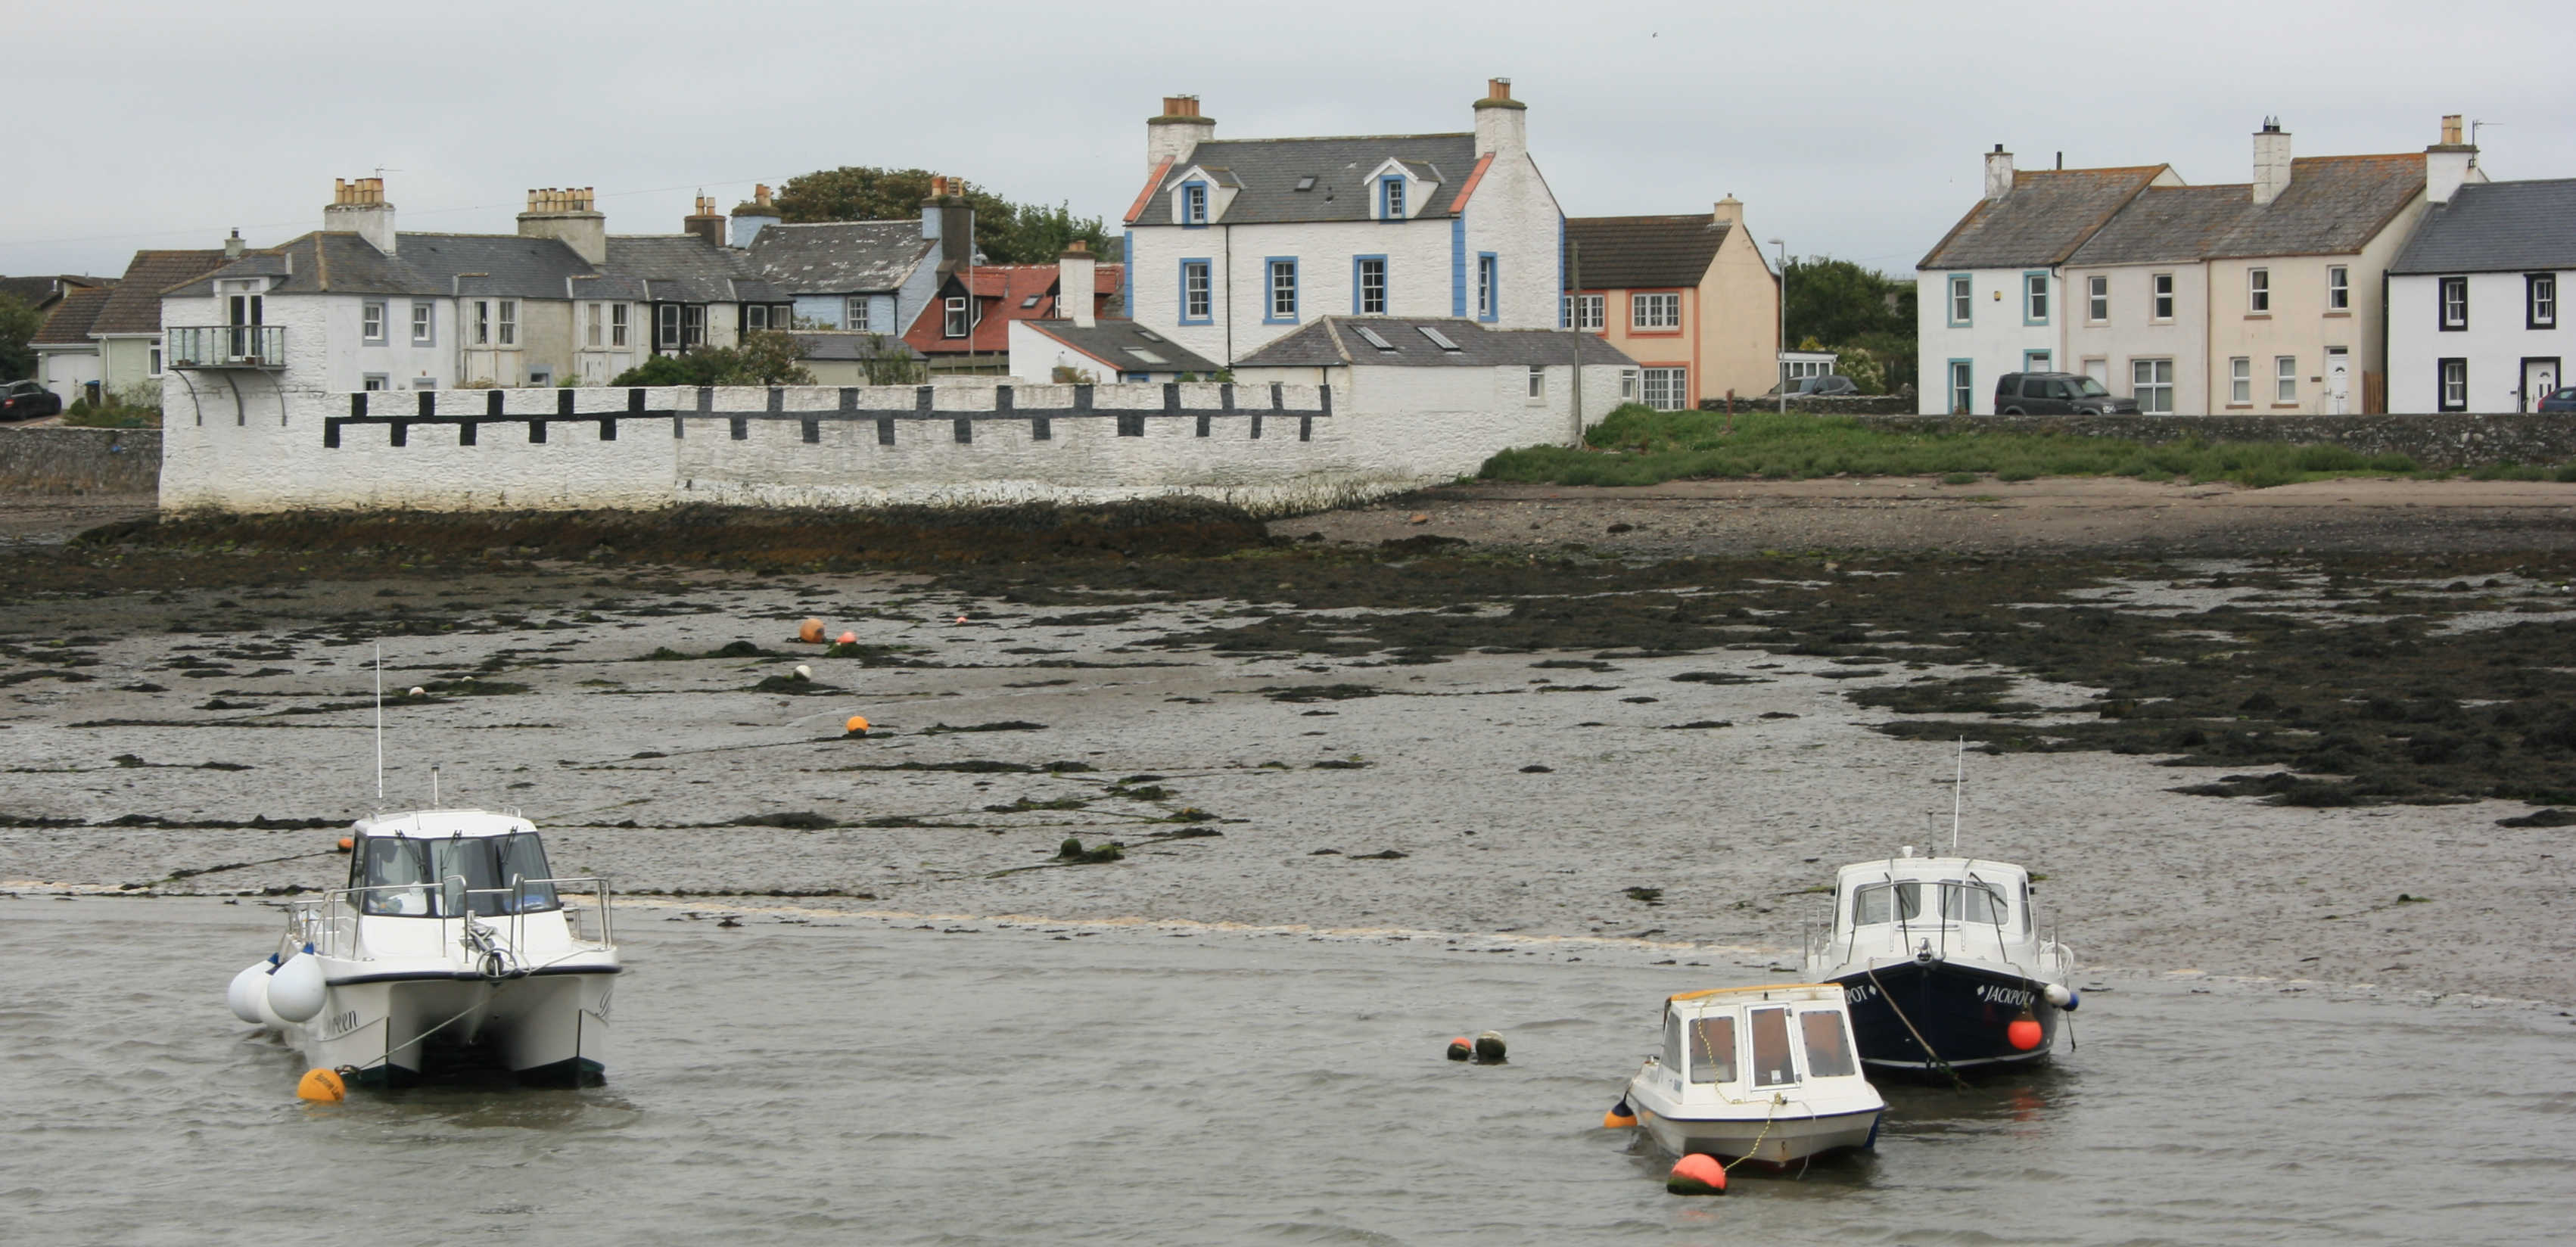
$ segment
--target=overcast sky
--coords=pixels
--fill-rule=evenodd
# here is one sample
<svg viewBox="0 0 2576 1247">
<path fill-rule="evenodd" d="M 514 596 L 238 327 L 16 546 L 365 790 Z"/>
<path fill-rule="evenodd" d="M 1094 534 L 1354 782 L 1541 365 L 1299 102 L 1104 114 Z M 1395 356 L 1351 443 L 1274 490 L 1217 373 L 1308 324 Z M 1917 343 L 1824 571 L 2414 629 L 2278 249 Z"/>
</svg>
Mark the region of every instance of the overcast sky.
<svg viewBox="0 0 2576 1247">
<path fill-rule="evenodd" d="M 256 246 L 316 229 L 333 180 L 383 170 L 403 229 L 507 233 L 529 187 L 593 185 L 613 233 L 674 232 L 701 187 L 727 209 L 759 182 L 849 163 L 962 174 L 1016 201 L 1068 201 L 1078 214 L 1117 218 L 1141 187 L 1144 121 L 1166 93 L 1197 93 L 1220 138 L 1467 130 L 1487 76 L 1513 78 L 1537 161 L 1570 216 L 1692 212 L 1731 192 L 1743 200 L 1755 236 L 1905 274 L 1980 192 L 1980 153 L 2000 141 L 2027 167 L 2171 163 L 2192 184 L 2247 181 L 2251 131 L 2278 114 L 2301 155 L 2420 151 L 2451 111 L 2484 121 L 2482 164 L 2494 179 L 2576 176 L 2576 92 L 2566 75 L 2576 4 L 2392 2 L 1982 3 L 1398 3 L 776 3 L 742 0 L 389 4 L 11 3 L 0 273 L 120 273 L 135 248 L 213 246 L 235 225 Z"/>
</svg>

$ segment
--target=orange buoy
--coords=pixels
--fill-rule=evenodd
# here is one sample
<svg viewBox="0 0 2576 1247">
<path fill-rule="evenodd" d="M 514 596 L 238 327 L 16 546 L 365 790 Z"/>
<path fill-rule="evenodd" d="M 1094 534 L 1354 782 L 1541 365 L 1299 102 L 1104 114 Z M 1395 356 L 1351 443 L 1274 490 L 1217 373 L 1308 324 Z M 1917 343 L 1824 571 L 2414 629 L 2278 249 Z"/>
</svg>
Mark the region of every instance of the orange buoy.
<svg viewBox="0 0 2576 1247">
<path fill-rule="evenodd" d="M 808 643 L 821 643 L 825 636 L 825 626 L 819 618 L 807 618 L 800 625 L 798 635 L 800 641 Z"/>
<path fill-rule="evenodd" d="M 314 1068 L 306 1072 L 299 1081 L 296 1090 L 298 1098 L 308 1101 L 330 1103 L 342 1101 L 346 1095 L 345 1083 L 339 1075 L 330 1069 Z"/>
<path fill-rule="evenodd" d="M 1467 1037 L 1453 1037 L 1447 1045 L 1446 1056 L 1449 1061 L 1463 1062 L 1469 1060 L 1473 1050 L 1471 1042 Z"/>
<path fill-rule="evenodd" d="M 344 837 L 338 839 L 336 846 L 336 851 L 345 853 L 353 851 L 354 841 L 353 837 Z"/>
<path fill-rule="evenodd" d="M 837 643 L 843 645 L 855 644 L 858 639 L 854 631 L 845 631 L 837 637 Z"/>
<path fill-rule="evenodd" d="M 1725 1167 L 1712 1156 L 1692 1152 L 1680 1158 L 1667 1176 L 1667 1192 L 1682 1195 L 1716 1195 L 1725 1193 L 1727 1180 Z"/>
<path fill-rule="evenodd" d="M 869 721 L 864 717 L 854 715 L 845 721 L 845 731 L 852 735 L 865 735 L 870 727 Z"/>
<path fill-rule="evenodd" d="M 2007 1029 L 2007 1040 L 2017 1051 L 2029 1051 L 2038 1047 L 2045 1037 L 2041 1024 L 2032 1017 L 2026 1015 L 2011 1022 Z"/>
<path fill-rule="evenodd" d="M 1624 1098 L 1606 1112 L 1603 1121 L 1603 1129 L 1620 1129 L 1636 1127 L 1638 1120 L 1630 1106 Z"/>
</svg>

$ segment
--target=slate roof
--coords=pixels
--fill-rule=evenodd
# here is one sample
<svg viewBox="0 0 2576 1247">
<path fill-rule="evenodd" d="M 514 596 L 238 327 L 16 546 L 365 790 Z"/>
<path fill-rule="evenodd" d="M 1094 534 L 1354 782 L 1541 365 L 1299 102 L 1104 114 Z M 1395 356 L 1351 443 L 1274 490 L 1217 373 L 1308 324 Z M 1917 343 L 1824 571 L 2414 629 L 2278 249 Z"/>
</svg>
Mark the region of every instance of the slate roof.
<svg viewBox="0 0 2576 1247">
<path fill-rule="evenodd" d="M 652 300 L 694 303 L 785 301 L 789 296 L 760 273 L 744 252 L 715 247 L 693 234 L 608 237 L 606 262 L 601 268 L 606 273 L 644 283 Z"/>
<path fill-rule="evenodd" d="M 2061 264 L 2165 169 L 2166 165 L 2096 169 L 2017 171 L 2011 192 L 2001 200 L 1980 199 L 1917 266 L 1920 270 L 2031 267 Z"/>
<path fill-rule="evenodd" d="M 1711 214 L 1689 215 L 1567 218 L 1566 243 L 1580 250 L 1580 287 L 1587 290 L 1698 286 L 1733 225 L 1717 222 Z"/>
<path fill-rule="evenodd" d="M 54 306 L 37 331 L 29 340 L 30 345 L 93 345 L 90 335 L 96 318 L 113 293 L 108 289 L 74 287 Z"/>
<path fill-rule="evenodd" d="M 2294 158 L 2291 182 L 2272 203 L 2250 213 L 2210 251 L 2213 258 L 2283 255 L 2329 255 L 2358 253 L 2426 187 L 2425 157 L 2420 153 Z"/>
<path fill-rule="evenodd" d="M 607 263 L 595 268 L 560 240 L 509 235 L 401 233 L 395 254 L 386 255 L 353 231 L 314 232 L 216 268 L 166 293 L 197 296 L 212 292 L 214 279 L 268 274 L 286 279 L 273 289 L 279 294 L 330 293 L 481 296 L 536 299 L 621 298 L 703 303 L 783 301 L 786 297 L 760 276 L 742 252 L 715 247 L 695 235 L 609 237 Z"/>
<path fill-rule="evenodd" d="M 777 289 L 790 293 L 827 294 L 894 292 L 939 246 L 938 240 L 922 238 L 919 220 L 770 225 L 763 228 L 748 249 L 752 263 Z"/>
<path fill-rule="evenodd" d="M 113 287 L 117 280 L 79 275 L 62 274 L 33 276 L 0 277 L 0 295 L 16 297 L 31 308 L 47 307 L 50 302 L 74 289 Z"/>
<path fill-rule="evenodd" d="M 2576 178 L 2465 184 L 2456 191 L 2448 204 L 2432 206 L 2389 270 L 2390 274 L 2428 274 L 2567 269 L 2576 268 Z"/>
<path fill-rule="evenodd" d="M 2250 184 L 2148 187 L 2086 241 L 2065 262 L 2072 265 L 2200 261 L 2249 214 L 2258 210 L 2252 205 Z"/>
<path fill-rule="evenodd" d="M 1242 186 L 1223 213 L 1222 224 L 1247 224 L 1370 220 L 1373 189 L 1364 181 L 1390 158 L 1406 162 L 1409 169 L 1434 167 L 1445 175 L 1431 203 L 1424 205 L 1416 219 L 1453 216 L 1474 180 L 1470 174 L 1477 164 L 1473 133 L 1210 141 L 1199 143 L 1186 161 L 1176 161 L 1137 203 L 1136 224 L 1167 224 L 1151 210 L 1152 199 L 1178 185 L 1192 167 L 1229 175 Z M 1316 178 L 1312 190 L 1296 191 L 1300 178 Z"/>
<path fill-rule="evenodd" d="M 1495 329 L 1468 319 L 1325 316 L 1267 345 L 1236 364 L 1237 368 L 1334 366 L 1481 367 L 1569 364 L 1579 347 L 1583 364 L 1629 365 L 1634 361 L 1596 334 L 1568 331 L 1523 329 Z M 1420 331 L 1425 327 L 1443 334 L 1460 347 L 1457 351 L 1444 350 Z M 1360 328 L 1370 329 L 1395 348 L 1383 352 L 1357 334 Z"/>
<path fill-rule="evenodd" d="M 1131 320 L 1103 320 L 1085 329 L 1068 320 L 1031 320 L 1028 327 L 1121 371 L 1215 373 L 1218 363 Z M 1152 354 L 1152 360 L 1137 354 L 1138 350 Z"/>
<path fill-rule="evenodd" d="M 89 331 L 98 334 L 157 334 L 161 327 L 161 295 L 167 288 L 193 279 L 225 263 L 224 251 L 220 249 L 141 250 L 135 253 L 124 276 Z"/>
</svg>

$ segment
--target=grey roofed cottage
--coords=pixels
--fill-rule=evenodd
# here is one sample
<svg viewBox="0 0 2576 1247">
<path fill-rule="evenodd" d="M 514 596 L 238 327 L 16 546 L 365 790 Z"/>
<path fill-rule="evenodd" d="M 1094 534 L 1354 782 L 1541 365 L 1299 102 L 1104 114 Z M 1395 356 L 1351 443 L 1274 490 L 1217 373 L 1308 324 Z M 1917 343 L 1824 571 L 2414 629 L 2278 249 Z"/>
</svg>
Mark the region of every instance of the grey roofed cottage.
<svg viewBox="0 0 2576 1247">
<path fill-rule="evenodd" d="M 1184 183 L 1193 169 L 1200 169 L 1237 193 L 1222 216 L 1228 225 L 1372 220 L 1371 176 L 1392 159 L 1415 178 L 1437 184 L 1439 192 L 1414 218 L 1454 216 L 1458 201 L 1467 193 L 1466 174 L 1478 163 L 1473 133 L 1441 134 L 1205 141 L 1198 144 L 1186 160 L 1176 161 L 1149 193 L 1162 194 Z"/>
<path fill-rule="evenodd" d="M 1055 359 L 1068 360 L 1067 366 L 1086 371 L 1078 360 L 1085 359 L 1096 362 L 1100 380 L 1170 380 L 1185 374 L 1211 379 L 1221 366 L 1132 320 L 1099 320 L 1085 326 L 1070 320 L 1031 320 L 1012 322 L 1012 358 L 1014 370 L 1027 370 L 1026 380 L 1043 382 L 1052 379 Z M 1061 349 L 1052 352 L 1021 343 L 1023 326 Z"/>
<path fill-rule="evenodd" d="M 1472 320 L 1449 318 L 1396 318 L 1327 316 L 1275 341 L 1240 362 L 1238 368 L 1367 366 L 1440 367 L 1557 366 L 1573 364 L 1579 352 L 1583 365 L 1629 366 L 1633 361 L 1615 347 L 1592 334 L 1557 330 L 1494 329 Z M 1381 348 L 1369 335 L 1386 344 Z M 1449 341 L 1445 346 L 1433 333 Z"/>
<path fill-rule="evenodd" d="M 1706 214 L 1567 218 L 1566 242 L 1580 251 L 1580 280 L 1585 290 L 1699 286 L 1735 224 Z"/>
<path fill-rule="evenodd" d="M 898 220 L 769 225 L 763 228 L 748 248 L 750 260 L 781 291 L 790 294 L 844 294 L 890 292 L 900 289 L 920 263 L 938 249 L 938 240 L 924 237 L 918 221 Z"/>
<path fill-rule="evenodd" d="M 2473 183 L 2461 186 L 2446 204 L 2434 205 L 2389 270 L 2393 274 L 2428 274 L 2576 269 L 2576 178 Z"/>
</svg>

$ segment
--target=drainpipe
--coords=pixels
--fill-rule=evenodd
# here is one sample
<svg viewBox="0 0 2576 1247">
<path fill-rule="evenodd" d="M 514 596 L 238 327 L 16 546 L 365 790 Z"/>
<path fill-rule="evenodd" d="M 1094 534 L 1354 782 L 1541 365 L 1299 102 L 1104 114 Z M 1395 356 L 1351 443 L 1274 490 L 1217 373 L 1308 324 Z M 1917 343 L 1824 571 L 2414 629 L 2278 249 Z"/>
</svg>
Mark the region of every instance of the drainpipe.
<svg viewBox="0 0 2576 1247">
<path fill-rule="evenodd" d="M 1220 224 L 1223 238 L 1223 262 L 1226 280 L 1224 311 L 1224 367 L 1230 371 L 1234 363 L 1232 348 L 1232 281 L 1230 225 Z"/>
</svg>

